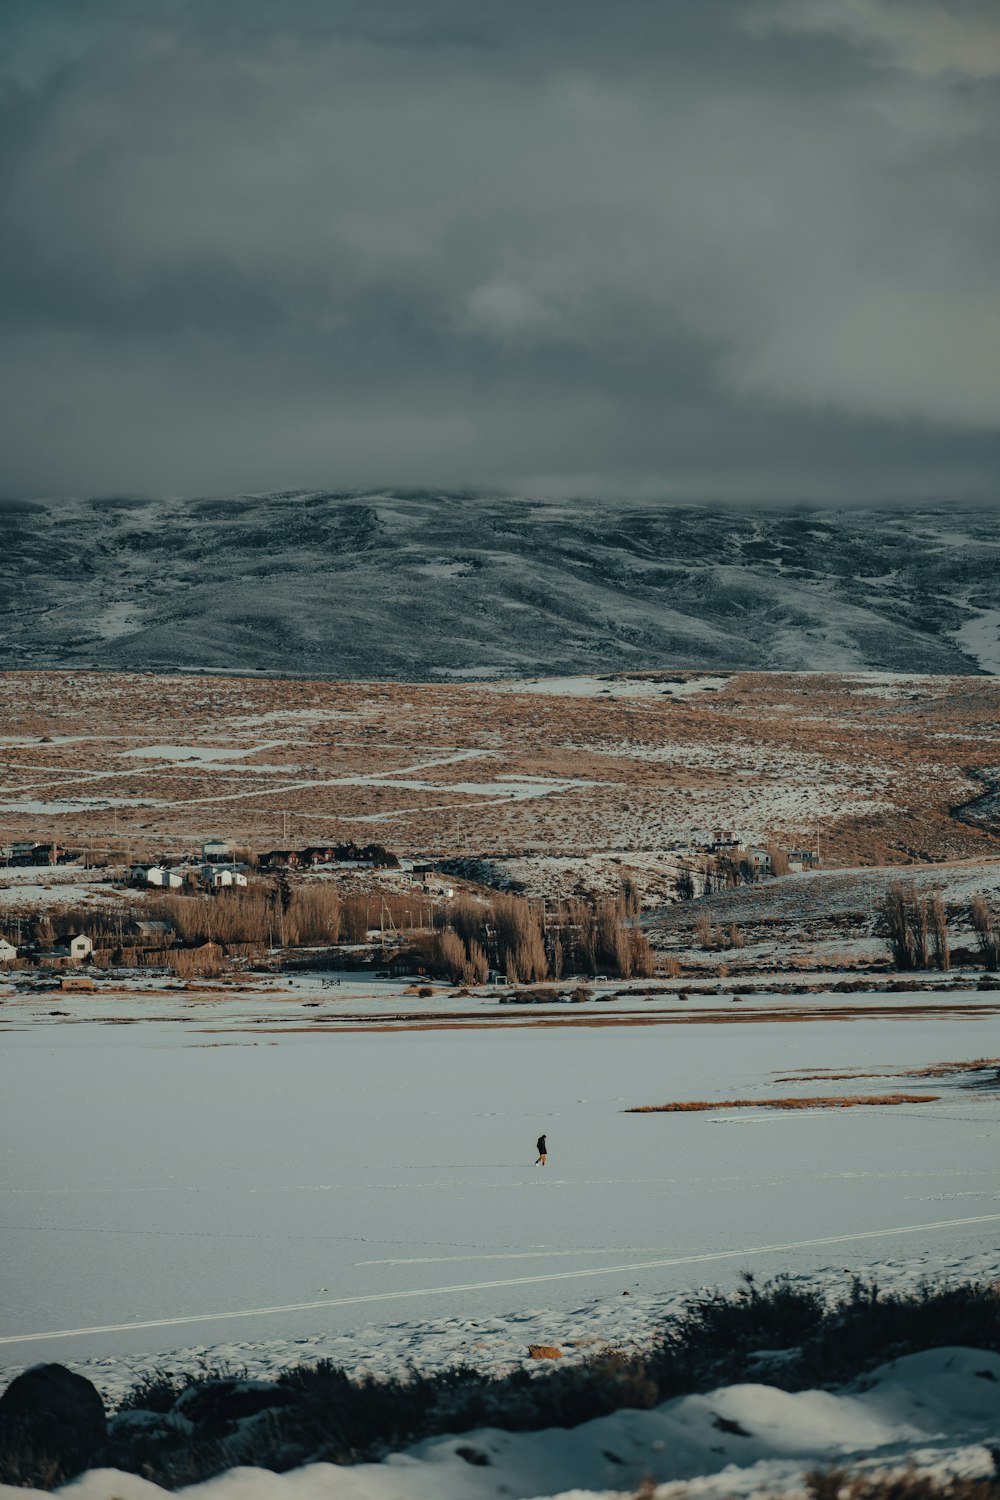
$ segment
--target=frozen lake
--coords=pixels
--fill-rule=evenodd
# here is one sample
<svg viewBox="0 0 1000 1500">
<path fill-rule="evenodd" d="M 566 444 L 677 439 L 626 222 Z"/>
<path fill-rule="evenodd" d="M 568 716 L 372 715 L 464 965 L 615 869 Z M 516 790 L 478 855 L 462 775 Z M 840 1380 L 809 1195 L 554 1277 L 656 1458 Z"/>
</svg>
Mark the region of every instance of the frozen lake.
<svg viewBox="0 0 1000 1500">
<path fill-rule="evenodd" d="M 731 1283 L 748 1266 L 761 1274 L 869 1264 L 881 1258 L 925 1257 L 928 1269 L 990 1254 L 1000 1230 L 998 1097 L 943 1078 L 894 1085 L 942 1095 L 939 1103 L 830 1111 L 627 1115 L 626 1107 L 669 1100 L 891 1090 L 886 1079 L 779 1086 L 775 1080 L 796 1069 L 892 1071 L 997 1054 L 1000 1031 L 995 1017 L 897 1017 L 629 1027 L 207 1035 L 192 1024 L 38 1024 L 5 1033 L 0 1054 L 0 1366 L 118 1354 L 144 1355 L 233 1339 L 288 1339 L 380 1321 L 486 1316 L 537 1307 L 571 1309 L 590 1299 Z M 533 1166 L 535 1137 L 548 1133 L 549 1165 Z"/>
</svg>

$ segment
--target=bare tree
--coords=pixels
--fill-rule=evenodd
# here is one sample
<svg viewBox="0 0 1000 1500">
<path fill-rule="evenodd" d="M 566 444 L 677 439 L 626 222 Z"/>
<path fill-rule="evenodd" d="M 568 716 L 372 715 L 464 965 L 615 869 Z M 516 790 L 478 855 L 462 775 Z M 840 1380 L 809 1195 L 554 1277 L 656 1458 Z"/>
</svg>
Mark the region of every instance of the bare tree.
<svg viewBox="0 0 1000 1500">
<path fill-rule="evenodd" d="M 995 972 L 1000 966 L 1000 934 L 993 914 L 985 896 L 979 893 L 972 900 L 970 907 L 970 919 L 977 938 L 985 969 Z"/>
<path fill-rule="evenodd" d="M 882 914 L 893 959 L 897 967 L 906 969 L 949 968 L 950 960 L 946 911 L 940 893 L 921 896 L 912 884 L 907 887 L 897 882 L 890 887 L 883 901 Z"/>
<path fill-rule="evenodd" d="M 695 935 L 702 949 L 709 950 L 715 947 L 715 932 L 707 911 L 700 911 L 695 926 Z"/>
<path fill-rule="evenodd" d="M 630 876 L 626 876 L 622 883 L 622 899 L 625 916 L 630 919 L 637 919 L 641 915 L 642 905 L 641 893 L 635 880 Z"/>
<path fill-rule="evenodd" d="M 950 970 L 950 948 L 947 924 L 947 913 L 941 893 L 936 893 L 927 900 L 932 956 L 935 967 L 942 971 Z"/>
</svg>

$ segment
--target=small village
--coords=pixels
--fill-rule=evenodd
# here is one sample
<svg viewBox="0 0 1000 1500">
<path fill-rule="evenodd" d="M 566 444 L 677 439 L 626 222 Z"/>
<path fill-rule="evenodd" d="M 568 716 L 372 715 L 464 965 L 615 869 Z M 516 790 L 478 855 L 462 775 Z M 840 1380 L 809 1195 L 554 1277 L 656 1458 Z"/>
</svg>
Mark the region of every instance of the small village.
<svg viewBox="0 0 1000 1500">
<path fill-rule="evenodd" d="M 114 852 L 19 840 L 0 847 L 0 870 L 98 878 L 104 898 L 72 902 L 54 881 L 48 902 L 30 910 L 13 905 L 0 921 L 0 965 L 67 988 L 87 988 L 88 974 L 159 970 L 181 976 L 232 976 L 305 967 L 366 968 L 386 974 L 441 978 L 466 984 L 536 982 L 571 974 L 650 977 L 658 966 L 642 925 L 642 895 L 632 875 L 623 875 L 620 892 L 575 891 L 565 897 L 529 898 L 515 888 L 493 889 L 462 874 L 468 862 L 402 857 L 380 844 L 312 845 L 256 850 L 213 836 L 188 853 L 122 861 Z M 821 863 L 817 851 L 754 842 L 729 829 L 717 829 L 671 856 L 674 901 L 694 901 L 715 891 L 815 870 Z"/>
</svg>

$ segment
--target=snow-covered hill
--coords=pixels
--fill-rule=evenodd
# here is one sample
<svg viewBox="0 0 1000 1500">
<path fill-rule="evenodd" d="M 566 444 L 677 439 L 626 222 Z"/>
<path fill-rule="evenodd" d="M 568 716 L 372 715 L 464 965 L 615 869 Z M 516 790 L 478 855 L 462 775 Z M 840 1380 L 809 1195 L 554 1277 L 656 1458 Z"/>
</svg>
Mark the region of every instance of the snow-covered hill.
<svg viewBox="0 0 1000 1500">
<path fill-rule="evenodd" d="M 844 1389 L 788 1392 L 762 1382 L 736 1384 L 667 1401 L 651 1410 L 624 1409 L 574 1427 L 515 1432 L 492 1428 L 426 1439 L 381 1461 L 347 1467 L 317 1462 L 283 1474 L 243 1465 L 180 1492 L 202 1500 L 474 1500 L 528 1500 L 528 1496 L 605 1500 L 650 1492 L 651 1484 L 670 1486 L 656 1492 L 658 1500 L 695 1494 L 703 1500 L 803 1495 L 807 1472 L 835 1466 L 862 1473 L 902 1470 L 944 1482 L 953 1477 L 989 1479 L 995 1473 L 991 1449 L 997 1438 L 996 1384 L 1000 1378 L 1000 1357 L 982 1350 L 949 1347 L 903 1356 Z M 136 1474 L 96 1468 L 58 1492 L 80 1500 L 159 1500 L 167 1491 Z M 17 1500 L 44 1492 L 0 1485 L 0 1500 Z M 157 1422 L 147 1411 L 126 1414 L 140 1430 Z"/>
<path fill-rule="evenodd" d="M 751 511 L 490 499 L 464 495 L 284 493 L 197 500 L 108 499 L 1 502 L 0 608 L 5 668 L 66 665 L 161 670 L 215 668 L 334 677 L 422 679 L 681 667 L 900 671 L 949 674 L 1000 670 L 1000 517 L 995 511 Z"/>
</svg>

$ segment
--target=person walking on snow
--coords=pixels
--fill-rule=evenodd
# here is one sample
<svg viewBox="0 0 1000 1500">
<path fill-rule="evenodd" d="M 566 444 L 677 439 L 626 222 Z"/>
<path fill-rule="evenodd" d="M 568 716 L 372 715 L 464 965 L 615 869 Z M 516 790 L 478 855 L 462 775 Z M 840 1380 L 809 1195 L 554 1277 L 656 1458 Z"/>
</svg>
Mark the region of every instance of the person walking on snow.
<svg viewBox="0 0 1000 1500">
<path fill-rule="evenodd" d="M 535 1165 L 546 1165 L 547 1148 L 546 1145 L 546 1137 L 543 1133 L 538 1139 L 536 1144 L 538 1155 Z"/>
</svg>

